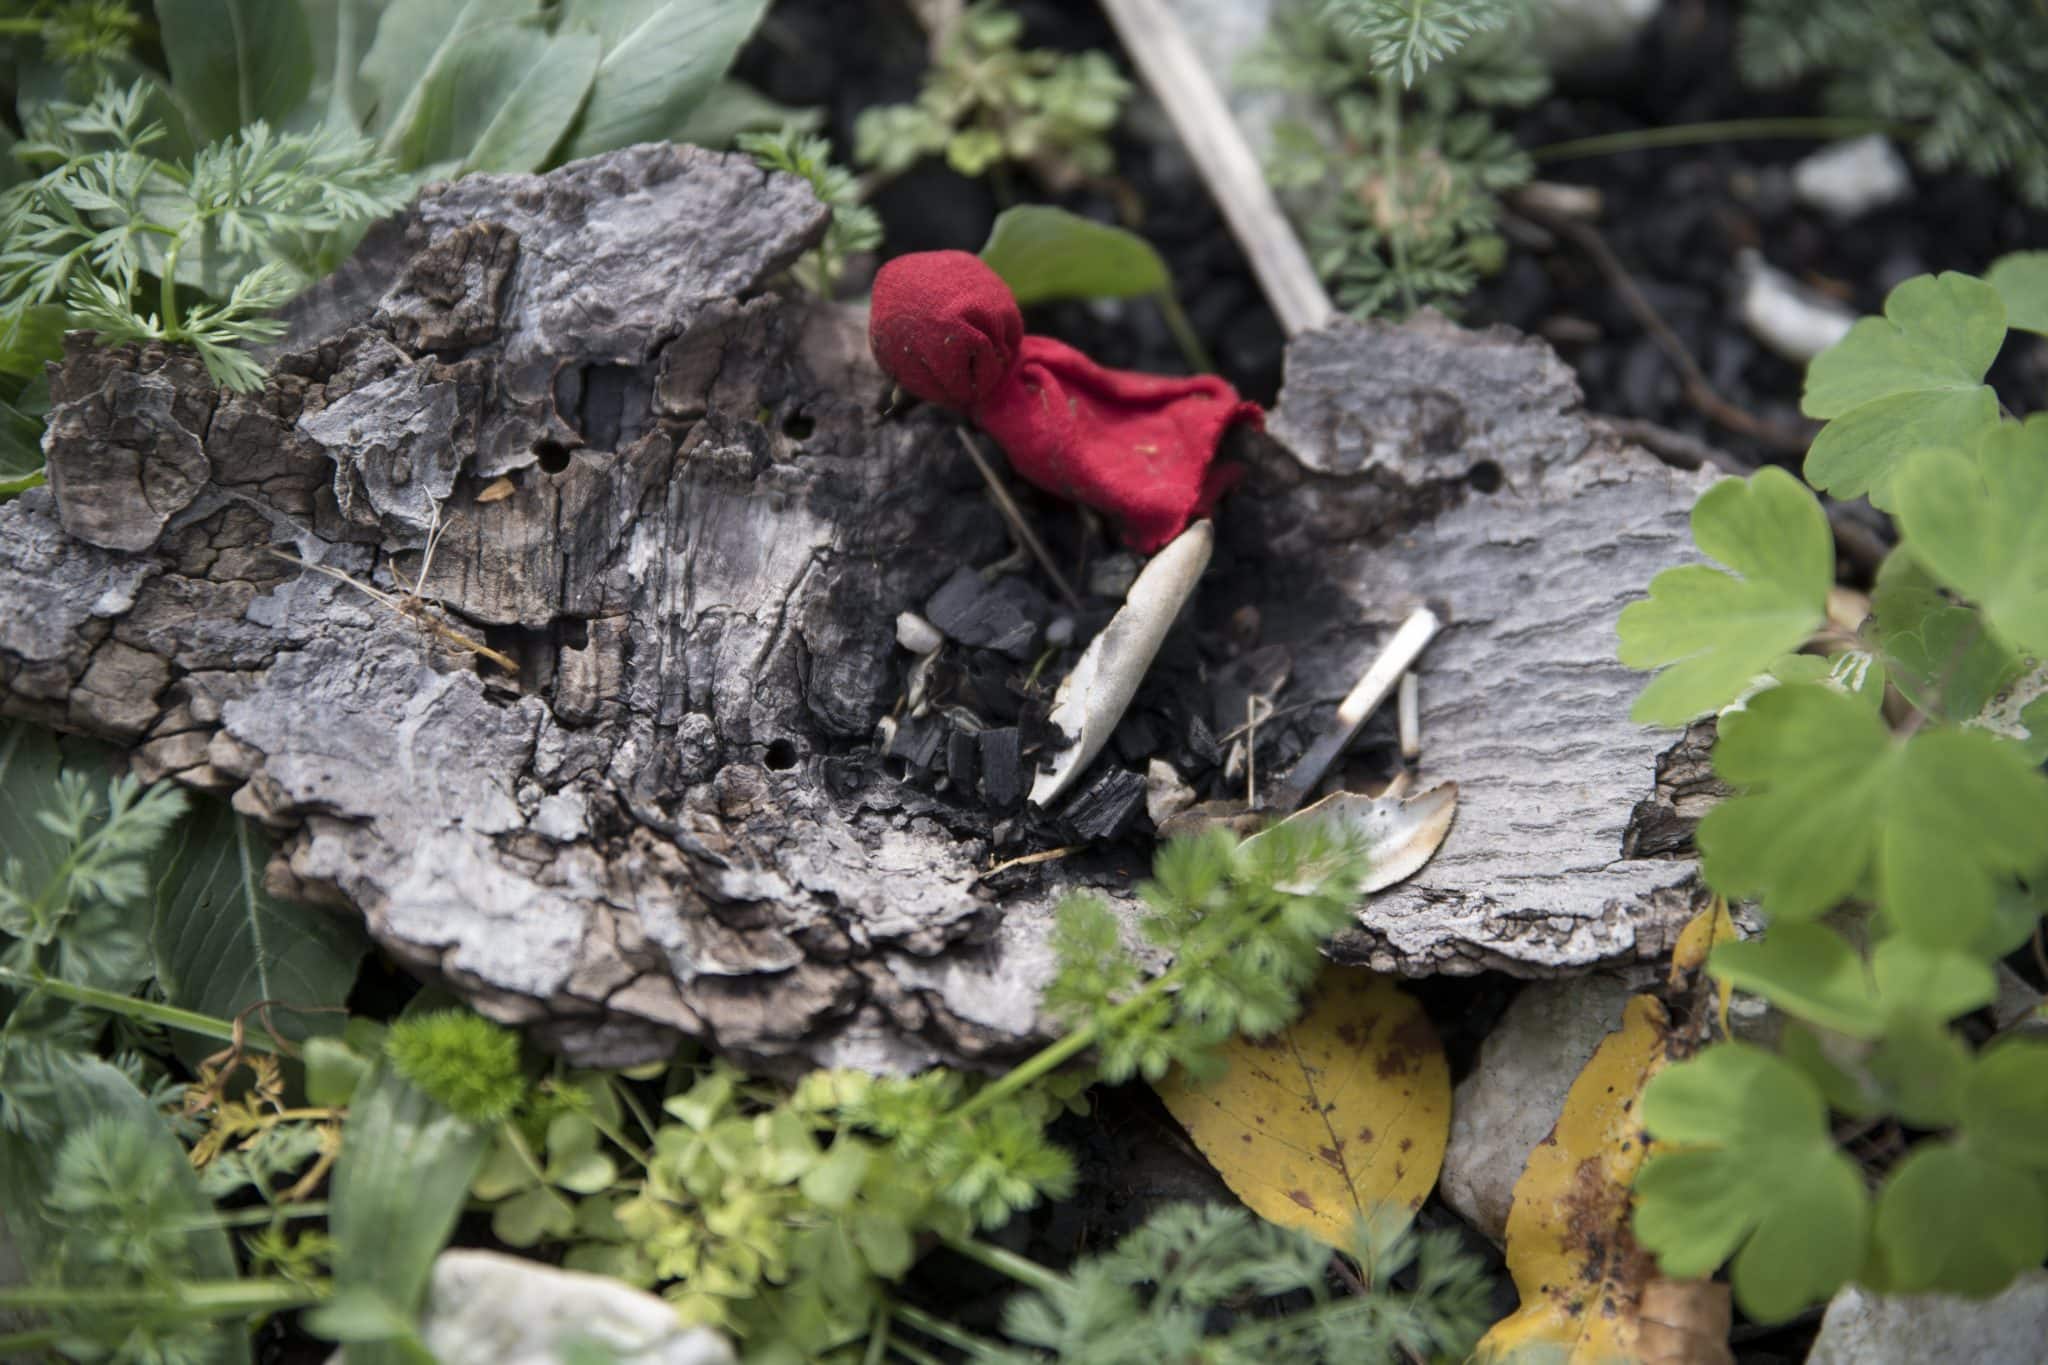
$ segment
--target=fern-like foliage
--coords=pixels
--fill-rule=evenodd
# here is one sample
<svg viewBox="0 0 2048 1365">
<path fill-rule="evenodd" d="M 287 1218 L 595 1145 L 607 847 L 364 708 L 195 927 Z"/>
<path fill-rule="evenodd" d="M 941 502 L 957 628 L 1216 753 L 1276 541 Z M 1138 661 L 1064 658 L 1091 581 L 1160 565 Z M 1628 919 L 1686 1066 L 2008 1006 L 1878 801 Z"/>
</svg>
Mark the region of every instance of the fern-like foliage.
<svg viewBox="0 0 2048 1365">
<path fill-rule="evenodd" d="M 1267 44 L 1241 73 L 1248 84 L 1294 91 L 1308 100 L 1307 117 L 1278 125 L 1267 174 L 1295 212 L 1311 257 L 1339 304 L 1358 316 L 1410 312 L 1425 303 L 1448 307 L 1500 263 L 1504 248 L 1494 229 L 1499 194 L 1527 180 L 1533 167 L 1525 154 L 1491 120 L 1487 107 L 1528 105 L 1548 92 L 1548 76 L 1527 42 L 1528 11 L 1521 0 L 1298 0 L 1279 11 Z"/>
<path fill-rule="evenodd" d="M 216 381 L 241 390 L 260 384 L 261 368 L 240 349 L 279 335 L 270 313 L 313 276 L 306 242 L 398 207 L 405 182 L 360 136 L 327 128 L 310 133 L 279 134 L 258 121 L 182 163 L 161 154 L 167 132 L 150 114 L 150 87 L 139 81 L 125 88 L 109 84 L 85 104 L 54 102 L 37 108 L 14 155 L 41 174 L 0 194 L 0 347 L 10 349 L 36 308 L 59 304 L 110 341 L 150 338 L 193 344 Z"/>
<path fill-rule="evenodd" d="M 1331 1290 L 1332 1251 L 1303 1234 L 1255 1220 L 1240 1209 L 1179 1204 L 1160 1211 L 1106 1254 L 1084 1259 L 1056 1286 L 1012 1299 L 1002 1325 L 1012 1344 L 989 1344 L 972 1357 L 996 1365 L 1022 1365 L 1054 1359 L 1066 1365 L 1111 1365 L 1154 1360 L 1220 1365 L 1267 1365 L 1278 1360 L 1309 1365 L 1462 1357 L 1486 1324 L 1489 1287 L 1479 1263 L 1461 1252 L 1450 1234 L 1388 1236 L 1363 1228 L 1352 1251 L 1363 1271 L 1367 1293 L 1342 1297 Z M 1253 1298 L 1305 1295 L 1309 1305 L 1281 1316 L 1229 1316 L 1217 1311 Z M 1412 1270 L 1415 1287 L 1397 1292 L 1389 1282 Z"/>
<path fill-rule="evenodd" d="M 878 247 L 882 239 L 882 223 L 876 212 L 860 201 L 858 184 L 851 171 L 830 161 L 831 147 L 825 138 L 787 128 L 773 133 L 742 133 L 737 140 L 737 148 L 752 155 L 764 169 L 786 172 L 804 179 L 832 213 L 825 237 L 797 268 L 800 281 L 815 292 L 829 297 L 849 255 Z"/>
<path fill-rule="evenodd" d="M 1739 58 L 1746 77 L 1761 85 L 1780 85 L 1818 74 L 1826 78 L 1826 102 L 1839 113 L 1900 121 L 1916 127 L 1912 145 L 1921 164 L 1937 172 L 1958 168 L 1986 177 L 2004 175 L 2025 200 L 2036 207 L 2048 206 L 2048 33 L 2048 8 L 2032 0 L 1748 0 L 1739 33 Z"/>
</svg>

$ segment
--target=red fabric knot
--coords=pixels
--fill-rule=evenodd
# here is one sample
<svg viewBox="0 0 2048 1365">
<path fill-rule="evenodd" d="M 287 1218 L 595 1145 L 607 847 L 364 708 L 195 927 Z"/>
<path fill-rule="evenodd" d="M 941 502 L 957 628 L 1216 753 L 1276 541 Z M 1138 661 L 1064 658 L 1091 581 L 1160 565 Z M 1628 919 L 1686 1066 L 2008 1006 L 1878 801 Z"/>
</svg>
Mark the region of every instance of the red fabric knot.
<svg viewBox="0 0 2048 1365">
<path fill-rule="evenodd" d="M 1114 521 L 1126 545 L 1144 553 L 1156 551 L 1212 507 L 1242 471 L 1214 461 L 1224 431 L 1238 422 L 1261 426 L 1264 413 L 1218 376 L 1171 377 L 1108 369 L 1058 340 L 1024 333 L 1020 311 L 1007 284 L 976 256 L 962 251 L 940 251 L 903 255 L 882 266 L 873 289 L 869 344 L 879 364 L 898 384 L 917 397 L 964 412 L 1000 443 L 1018 474 L 1042 489 L 1101 511 Z"/>
</svg>

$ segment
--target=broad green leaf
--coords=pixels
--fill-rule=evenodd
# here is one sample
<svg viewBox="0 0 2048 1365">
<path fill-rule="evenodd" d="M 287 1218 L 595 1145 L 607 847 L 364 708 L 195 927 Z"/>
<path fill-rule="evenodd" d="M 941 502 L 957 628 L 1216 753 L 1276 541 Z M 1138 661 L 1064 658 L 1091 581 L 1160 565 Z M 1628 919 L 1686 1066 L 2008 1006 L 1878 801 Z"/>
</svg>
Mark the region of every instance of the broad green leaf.
<svg viewBox="0 0 2048 1365">
<path fill-rule="evenodd" d="M 1893 1169 L 1878 1198 L 1875 1225 L 1889 1292 L 1908 1293 L 1942 1290 L 1977 1297 L 1999 1292 L 2019 1271 L 2037 1266 L 2048 1256 L 2048 1203 L 2039 1184 L 2025 1172 L 1991 1159 L 1967 1141 L 1959 1143 L 1921 1142 Z"/>
<path fill-rule="evenodd" d="M 574 160 L 638 142 L 670 138 L 681 128 L 690 112 L 710 94 L 767 8 L 767 0 L 565 0 L 561 31 L 587 31 L 600 37 L 604 53 L 582 117 L 572 135 L 563 159 Z"/>
<path fill-rule="evenodd" d="M 393 1306 L 406 1322 L 417 1315 L 434 1259 L 449 1239 L 492 1135 L 490 1129 L 459 1119 L 384 1064 L 358 1088 L 343 1129 L 343 1146 L 333 1175 L 329 1222 L 333 1243 L 333 1275 L 336 1295 L 374 1296 Z M 348 1365 L 398 1365 L 408 1357 L 401 1343 L 367 1343 L 350 1348 Z"/>
<path fill-rule="evenodd" d="M 1976 434 L 1997 420 L 1997 397 L 1982 381 L 2003 342 L 2007 319 L 1997 291 L 1981 280 L 1955 273 L 1909 279 L 1891 292 L 1882 318 L 1861 319 L 1842 340 L 1814 359 L 1808 370 L 1801 410 L 1829 422 L 1811 446 L 1804 467 L 1808 481 L 1843 498 L 1867 494 L 1875 506 L 1893 508 L 1893 481 L 1907 457 L 1920 449 L 1972 445 Z"/>
<path fill-rule="evenodd" d="M 1833 581 L 1833 547 L 1826 518 L 1816 499 L 1785 472 L 1769 467 L 1747 480 L 1728 479 L 1703 493 L 1690 516 L 1695 541 L 1703 552 L 1736 572 L 1732 573 L 1697 564 L 1662 571 L 1651 583 L 1649 600 L 1628 605 L 1619 618 L 1620 662 L 1635 669 L 1665 669 L 1644 688 L 1630 714 L 1639 723 L 1677 726 L 1731 702 L 1779 657 L 1797 648 L 1825 618 L 1826 595 Z"/>
<path fill-rule="evenodd" d="M 494 26 L 535 21 L 539 13 L 539 0 L 405 0 L 386 9 L 377 24 L 375 37 L 360 67 L 361 84 L 375 103 L 367 130 L 379 136 L 379 151 L 394 155 L 408 135 L 428 83 L 470 36 Z"/>
<path fill-rule="evenodd" d="M 1913 558 L 1946 586 L 1975 602 L 1999 637 L 2018 651 L 2048 656 L 2048 413 L 2019 422 L 1999 422 L 1984 435 L 1973 460 L 1951 451 L 1929 451 L 1917 457 L 1898 480 L 1898 516 Z"/>
<path fill-rule="evenodd" d="M 730 148 L 741 133 L 786 130 L 814 132 L 824 124 L 825 112 L 821 106 L 795 107 L 773 100 L 754 87 L 735 78 L 718 81 L 711 90 L 674 131 L 673 141 L 716 149 Z"/>
<path fill-rule="evenodd" d="M 1997 979 L 1987 960 L 1969 952 L 1934 948 L 1904 936 L 1893 936 L 1878 944 L 1872 955 L 1872 970 L 1877 993 L 1889 1017 L 1912 1016 L 1944 1022 L 1988 1005 L 1998 997 Z"/>
<path fill-rule="evenodd" d="M 2005 1162 L 2036 1171 L 2048 1171 L 2048 1043 L 2024 1037 L 1996 1043 L 1979 1054 L 1965 1079 L 1961 1102 L 1961 1123 L 1971 1142 Z"/>
<path fill-rule="evenodd" d="M 2048 335 L 2048 251 L 2036 250 L 2012 253 L 1995 262 L 1986 273 L 1986 281 L 1998 294 L 2005 308 L 2007 327 Z"/>
<path fill-rule="evenodd" d="M 40 445 L 43 424 L 19 412 L 10 404 L 0 400 L 0 497 L 10 496 L 42 484 L 44 463 Z"/>
<path fill-rule="evenodd" d="M 34 1112 L 41 1125 L 33 1141 L 17 1132 L 0 1130 L 0 1215 L 25 1265 L 48 1272 L 60 1264 L 59 1246 L 64 1233 L 63 1221 L 39 1215 L 39 1205 L 53 1190 L 53 1177 L 65 1140 L 101 1123 L 137 1129 L 156 1158 L 151 1203 L 156 1210 L 183 1211 L 192 1219 L 174 1272 L 193 1280 L 227 1281 L 239 1275 L 227 1234 L 210 1222 L 214 1210 L 189 1163 L 183 1147 L 149 1101 L 126 1075 L 99 1058 L 31 1044 L 7 1044 L 7 1081 L 16 1082 L 24 1065 L 35 1069 L 39 1102 Z M 246 1333 L 226 1328 L 214 1333 L 204 1360 L 211 1365 L 240 1365 L 251 1359 Z M 137 1288 L 141 1285 L 99 1284 L 102 1289 Z"/>
<path fill-rule="evenodd" d="M 1820 924 L 1779 923 L 1758 939 L 1720 944 L 1709 955 L 1709 971 L 1719 980 L 1761 997 L 1796 1016 L 1852 1037 L 1875 1038 L 1883 1031 L 1883 1011 L 1868 969 L 1861 955 L 1835 931 Z"/>
<path fill-rule="evenodd" d="M 306 15 L 298 0 L 154 0 L 159 29 L 174 92 L 186 110 L 195 136 L 205 141 L 218 140 L 259 119 L 275 127 L 286 121 L 307 97 L 314 77 L 313 43 Z"/>
<path fill-rule="evenodd" d="M 1962 1085 L 1971 1061 L 1970 1051 L 1953 1031 L 1925 1016 L 1895 1015 L 1867 1061 L 1867 1068 L 1883 1097 L 1885 1110 L 1909 1126 L 1925 1129 L 1942 1128 L 1956 1122 Z"/>
<path fill-rule="evenodd" d="M 362 127 L 374 98 L 360 71 L 384 12 L 392 0 L 301 0 L 308 21 L 315 71 L 308 101 L 314 113 L 332 126 L 353 131 Z"/>
<path fill-rule="evenodd" d="M 1937 720 L 1965 721 L 1983 714 L 1999 695 L 2020 680 L 2025 669 L 2021 660 L 1985 629 L 1978 612 L 1945 595 L 1931 575 L 1904 549 L 1889 554 L 1879 571 L 1873 597 L 1874 637 L 1885 659 L 1889 679 L 1914 706 Z"/>
<path fill-rule="evenodd" d="M 157 887 L 153 929 L 159 980 L 170 1004 L 229 1020 L 261 1001 L 338 1012 L 320 1015 L 283 1007 L 271 1012 L 271 1021 L 288 1040 L 297 1041 L 312 1033 L 337 1034 L 343 1025 L 340 1013 L 368 945 L 359 924 L 332 911 L 273 898 L 260 885 L 271 850 L 259 831 L 222 802 L 200 804 L 182 827 L 175 851 Z"/>
<path fill-rule="evenodd" d="M 1688 1278 L 1709 1274 L 1733 1255 L 1732 1280 L 1736 1300 L 1752 1318 L 1780 1321 L 1825 1298 L 1855 1273 L 1865 1257 L 1870 1213 L 1860 1171 L 1833 1143 L 1822 1096 L 1796 1067 L 1768 1052 L 1740 1042 L 1711 1046 L 1691 1061 L 1672 1066 L 1650 1081 L 1642 1096 L 1641 1119 L 1654 1138 L 1677 1149 L 1653 1155 L 1636 1178 L 1635 1237 L 1656 1255 L 1666 1276 Z"/>
<path fill-rule="evenodd" d="M 1729 898 L 1759 896 L 1769 915 L 1809 920 L 1870 886 L 1892 925 L 1932 947 L 1968 944 L 1989 925 L 2001 878 L 2037 870 L 2048 860 L 2048 783 L 2017 747 L 1977 730 L 1924 730 L 1895 742 L 1879 718 L 1858 702 L 1819 685 L 1793 685 L 1768 690 L 1725 719 L 1713 754 L 1716 773 L 1742 791 L 1706 815 L 1696 832 L 1708 883 Z"/>
<path fill-rule="evenodd" d="M 491 1225 L 493 1235 L 509 1246 L 522 1249 L 531 1248 L 543 1240 L 567 1238 L 575 1231 L 575 1208 L 565 1197 L 544 1186 L 536 1185 L 495 1205 L 492 1211 Z"/>
<path fill-rule="evenodd" d="M 458 175 L 477 171 L 523 173 L 540 170 L 578 113 L 597 67 L 599 48 L 595 37 L 582 33 L 548 34 L 529 24 L 500 23 L 466 34 L 436 67 L 421 89 L 418 105 L 398 154 L 408 168 L 456 164 Z"/>
<path fill-rule="evenodd" d="M 1162 293 L 1170 288 L 1170 276 L 1163 260 L 1149 242 L 1133 233 L 1051 206 L 1025 205 L 1006 210 L 998 217 L 980 254 L 983 261 L 1006 281 L 1022 307 L 1062 299 L 1123 298 Z"/>
</svg>

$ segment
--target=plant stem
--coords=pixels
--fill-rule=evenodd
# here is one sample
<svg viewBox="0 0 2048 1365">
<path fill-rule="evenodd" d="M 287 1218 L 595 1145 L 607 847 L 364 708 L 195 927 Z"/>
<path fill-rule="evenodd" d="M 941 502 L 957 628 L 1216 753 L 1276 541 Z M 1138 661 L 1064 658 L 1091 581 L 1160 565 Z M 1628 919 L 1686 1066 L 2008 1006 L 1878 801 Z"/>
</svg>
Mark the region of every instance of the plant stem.
<svg viewBox="0 0 2048 1365">
<path fill-rule="evenodd" d="M 24 1356 L 29 1352 L 47 1350 L 54 1347 L 62 1340 L 64 1333 L 55 1328 L 45 1328 L 0 1335 L 0 1359 L 13 1359 Z"/>
<path fill-rule="evenodd" d="M 908 1304 L 897 1303 L 892 1308 L 893 1314 L 905 1324 L 928 1336 L 964 1351 L 972 1352 L 985 1346 L 985 1342 L 939 1317 Z"/>
<path fill-rule="evenodd" d="M 0 1287 L 0 1310 L 59 1311 L 81 1310 L 107 1312 L 146 1311 L 153 1315 L 202 1320 L 280 1311 L 313 1304 L 325 1298 L 330 1287 L 323 1281 L 312 1287 L 279 1280 L 229 1280 L 178 1283 L 166 1289 L 106 1289 L 41 1285 Z"/>
<path fill-rule="evenodd" d="M 1751 118 L 1666 126 L 1598 135 L 1558 142 L 1531 149 L 1528 155 L 1540 163 L 1631 151 L 1743 140 L 1817 139 L 1828 140 L 1876 132 L 1905 132 L 1905 125 L 1868 117 L 1812 117 Z"/>
<path fill-rule="evenodd" d="M 944 1365 L 937 1358 L 921 1350 L 899 1340 L 891 1343 L 889 1349 L 911 1365 Z"/>
<path fill-rule="evenodd" d="M 1405 316 L 1416 312 L 1417 302 L 1407 266 L 1403 216 L 1399 186 L 1400 91 L 1384 72 L 1379 79 L 1384 188 L 1387 217 L 1386 235 Z"/>
<path fill-rule="evenodd" d="M 1178 301 L 1174 291 L 1169 287 L 1154 296 L 1163 320 L 1190 367 L 1197 373 L 1213 373 L 1216 369 L 1215 362 L 1204 346 Z"/>
<path fill-rule="evenodd" d="M 884 1365 L 890 1344 L 890 1329 L 893 1305 L 885 1295 L 878 1295 L 869 1340 L 863 1356 L 863 1365 Z"/>
<path fill-rule="evenodd" d="M 195 1220 L 195 1225 L 225 1228 L 259 1226 L 278 1219 L 286 1220 L 327 1216 L 329 1203 L 324 1201 L 309 1201 L 280 1208 L 268 1206 L 220 1212 L 209 1218 Z"/>
<path fill-rule="evenodd" d="M 0 36 L 21 35 L 38 35 L 43 31 L 44 21 L 33 18 L 0 19 Z"/>
<path fill-rule="evenodd" d="M 237 1034 L 231 1021 L 52 978 L 41 973 L 26 973 L 0 966 L 0 985 L 46 992 L 62 999 L 135 1020 L 161 1025 L 183 1032 L 233 1043 Z M 275 1045 L 246 1030 L 242 1040 L 245 1049 L 275 1053 Z"/>
<path fill-rule="evenodd" d="M 178 320 L 176 297 L 176 278 L 179 255 L 185 238 L 181 235 L 174 238 L 167 249 L 160 284 L 160 304 L 163 315 L 162 323 L 163 335 L 167 340 L 181 340 L 182 335 Z"/>
<path fill-rule="evenodd" d="M 941 1233 L 940 1240 L 948 1248 L 1031 1289 L 1050 1294 L 1064 1287 L 1064 1278 L 1023 1256 L 969 1237 Z"/>
</svg>

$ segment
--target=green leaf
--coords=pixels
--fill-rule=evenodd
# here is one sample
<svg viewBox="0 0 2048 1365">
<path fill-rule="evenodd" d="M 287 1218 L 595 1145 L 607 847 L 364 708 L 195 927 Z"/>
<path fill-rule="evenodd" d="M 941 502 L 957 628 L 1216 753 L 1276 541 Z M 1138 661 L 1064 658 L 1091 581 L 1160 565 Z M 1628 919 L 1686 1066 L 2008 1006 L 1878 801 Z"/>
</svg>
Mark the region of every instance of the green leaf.
<svg viewBox="0 0 2048 1365">
<path fill-rule="evenodd" d="M 511 1247 L 529 1249 L 544 1240 L 567 1238 L 575 1229 L 575 1208 L 568 1200 L 544 1186 L 535 1186 L 498 1204 L 493 1208 L 491 1223 L 493 1235 Z"/>
<path fill-rule="evenodd" d="M 173 89 L 188 114 L 193 134 L 202 141 L 217 141 L 260 119 L 276 127 L 286 121 L 307 97 L 314 75 L 313 43 L 306 16 L 298 0 L 155 0 L 159 29 Z"/>
<path fill-rule="evenodd" d="M 1915 707 L 1937 720 L 1966 721 L 1983 714 L 1996 697 L 2022 678 L 2024 664 L 1985 629 L 1978 613 L 1946 596 L 1930 574 L 1903 548 L 1888 556 L 1879 571 L 1873 596 L 1874 636 L 1885 659 L 1889 678 Z"/>
<path fill-rule="evenodd" d="M 782 104 L 744 82 L 733 79 L 720 80 L 674 131 L 673 141 L 716 149 L 730 148 L 739 134 L 785 130 L 799 133 L 814 132 L 825 122 L 825 110 L 816 106 L 799 107 Z"/>
<path fill-rule="evenodd" d="M 1644 690 L 1630 713 L 1639 724 L 1680 725 L 1729 703 L 1780 656 L 1796 649 L 1825 618 L 1826 595 L 1833 582 L 1833 541 L 1820 503 L 1784 471 L 1769 467 L 1747 480 L 1725 479 L 1703 493 L 1690 516 L 1694 537 L 1701 550 L 1737 572 L 1733 574 L 1699 564 L 1662 571 L 1651 583 L 1649 600 L 1628 605 L 1619 618 L 1620 660 L 1632 669 L 1665 669 Z"/>
<path fill-rule="evenodd" d="M 594 32 L 602 41 L 604 53 L 584 113 L 572 136 L 563 159 L 576 159 L 642 141 L 665 139 L 675 134 L 723 76 L 766 8 L 768 0 L 565 0 L 561 29 Z"/>
<path fill-rule="evenodd" d="M 1987 960 L 1968 952 L 1938 949 L 1906 937 L 1894 936 L 1880 942 L 1873 953 L 1872 968 L 1877 993 L 1890 1017 L 1908 1015 L 1936 1021 L 1947 1021 L 1987 1005 L 1998 997 L 1997 979 Z"/>
<path fill-rule="evenodd" d="M 339 1038 L 316 1036 L 307 1040 L 303 1048 L 306 1076 L 306 1095 L 309 1103 L 318 1106 L 345 1107 L 373 1066 L 371 1059 L 357 1052 Z"/>
<path fill-rule="evenodd" d="M 1911 1127 L 1930 1129 L 1948 1126 L 1956 1120 L 1962 1083 L 1972 1059 L 1969 1050 L 1950 1029 L 1924 1015 L 1905 1014 L 1894 1016 L 1868 1060 L 1868 1069 L 1884 1097 L 1886 1110 Z"/>
<path fill-rule="evenodd" d="M 1887 297 L 1884 318 L 1864 318 L 1808 367 L 1802 409 L 1807 416 L 1830 420 L 1808 451 L 1804 472 L 1809 482 L 1844 499 L 1867 494 L 1873 504 L 1888 511 L 1894 507 L 1893 481 L 1906 457 L 1923 448 L 1973 444 L 1976 433 L 1997 421 L 1997 399 L 1983 379 L 2005 338 L 2005 313 L 1997 292 L 1982 280 L 1955 273 L 1906 280 Z"/>
<path fill-rule="evenodd" d="M 393 155 L 408 136 L 429 83 L 468 38 L 493 27 L 537 20 L 539 0 L 405 0 L 384 10 L 360 70 L 361 86 L 375 102 L 368 129 L 379 135 L 379 151 Z"/>
<path fill-rule="evenodd" d="M 39 485 L 44 481 L 42 452 L 39 446 L 43 424 L 21 413 L 10 404 L 0 400 L 0 497 L 7 497 Z"/>
<path fill-rule="evenodd" d="M 1655 1253 L 1665 1274 L 1685 1279 L 1710 1273 L 1733 1254 L 1733 1292 L 1746 1313 L 1761 1321 L 1780 1321 L 1829 1296 L 1855 1273 L 1864 1258 L 1870 1213 L 1859 1170 L 1832 1142 L 1823 1099 L 1799 1069 L 1769 1053 L 1741 1042 L 1717 1045 L 1657 1075 L 1644 1090 L 1640 1115 L 1656 1139 L 1681 1148 L 1650 1157 L 1637 1177 L 1634 1228 L 1638 1241 Z"/>
<path fill-rule="evenodd" d="M 2010 328 L 2048 335 L 2048 251 L 2035 250 L 2012 253 L 1995 262 L 1986 273 L 1985 280 L 1998 294 L 2006 310 L 2006 325 Z"/>
<path fill-rule="evenodd" d="M 1974 461 L 1951 451 L 1929 451 L 1917 457 L 1899 478 L 1897 512 L 1912 556 L 1947 587 L 1975 601 L 2001 639 L 2021 652 L 2048 656 L 2048 413 L 2019 422 L 1999 422 L 1983 435 Z"/>
<path fill-rule="evenodd" d="M 1798 1017 L 1855 1038 L 1876 1038 L 1883 1030 L 1883 1010 L 1862 956 L 1836 932 L 1820 924 L 1781 923 L 1758 939 L 1720 944 L 1709 954 L 1709 971 L 1720 981 L 1759 996 Z"/>
<path fill-rule="evenodd" d="M 1166 263 L 1144 237 L 1049 206 L 1027 205 L 1010 208 L 999 215 L 980 254 L 983 261 L 1009 284 L 1021 307 L 1063 299 L 1123 298 L 1162 293 L 1172 285 Z"/>
<path fill-rule="evenodd" d="M 2039 1184 L 2024 1172 L 1985 1157 L 1969 1143 L 1922 1142 L 1895 1167 L 1879 1195 L 1874 1223 L 1890 1293 L 1910 1293 L 1940 1290 L 1982 1297 L 1998 1292 L 2020 1271 L 2037 1266 L 2048 1256 L 2048 1203 Z"/>
<path fill-rule="evenodd" d="M 1964 1081 L 1961 1103 L 1961 1124 L 1972 1143 L 2007 1163 L 2036 1171 L 2048 1170 L 2048 1043 L 2026 1038 L 2014 1038 L 1992 1045 L 1979 1054 Z"/>
<path fill-rule="evenodd" d="M 535 27 L 519 24 L 499 24 L 465 35 L 422 88 L 418 109 L 400 149 L 401 163 L 415 168 L 455 163 L 459 175 L 475 171 L 525 173 L 540 170 L 577 115 L 597 69 L 600 45 L 594 36 L 583 33 L 546 34 Z"/>
<path fill-rule="evenodd" d="M 1791 685 L 1768 690 L 1725 719 L 1713 754 L 1716 773 L 1743 791 L 1710 811 L 1696 831 L 1705 875 L 1713 888 L 1731 897 L 1758 896 L 1771 916 L 1809 920 L 1872 885 L 1888 921 L 1911 937 L 1936 947 L 1968 944 L 1990 924 L 2001 877 L 2037 870 L 2048 854 L 2039 832 L 2048 825 L 2048 783 L 2017 747 L 1978 730 L 1924 730 L 1895 742 L 1881 720 L 1860 703 L 1820 685 Z"/>
<path fill-rule="evenodd" d="M 375 99 L 360 70 L 376 34 L 378 23 L 391 0 L 300 0 L 308 21 L 314 64 L 314 75 L 308 101 L 315 113 L 332 126 L 353 131 L 361 128 Z"/>
<path fill-rule="evenodd" d="M 447 1243 L 491 1136 L 491 1128 L 461 1120 L 387 1066 L 380 1066 L 357 1091 L 344 1126 L 342 1151 L 334 1171 L 329 1209 L 336 1294 L 367 1293 L 384 1299 L 409 1321 L 418 1311 L 434 1259 Z M 396 1365 L 408 1358 L 400 1345 L 352 1347 L 348 1365 Z"/>
<path fill-rule="evenodd" d="M 277 1031 L 294 1043 L 314 1032 L 339 1033 L 343 1006 L 369 942 L 355 920 L 318 907 L 280 900 L 262 890 L 262 875 L 272 850 L 260 832 L 221 801 L 198 805 L 183 826 L 173 854 L 156 888 L 153 929 L 159 980 L 170 1004 L 228 1020 L 261 1001 L 274 1001 L 288 1007 L 270 1012 Z M 328 1014 L 299 1012 L 319 1009 L 336 1011 Z"/>
</svg>

